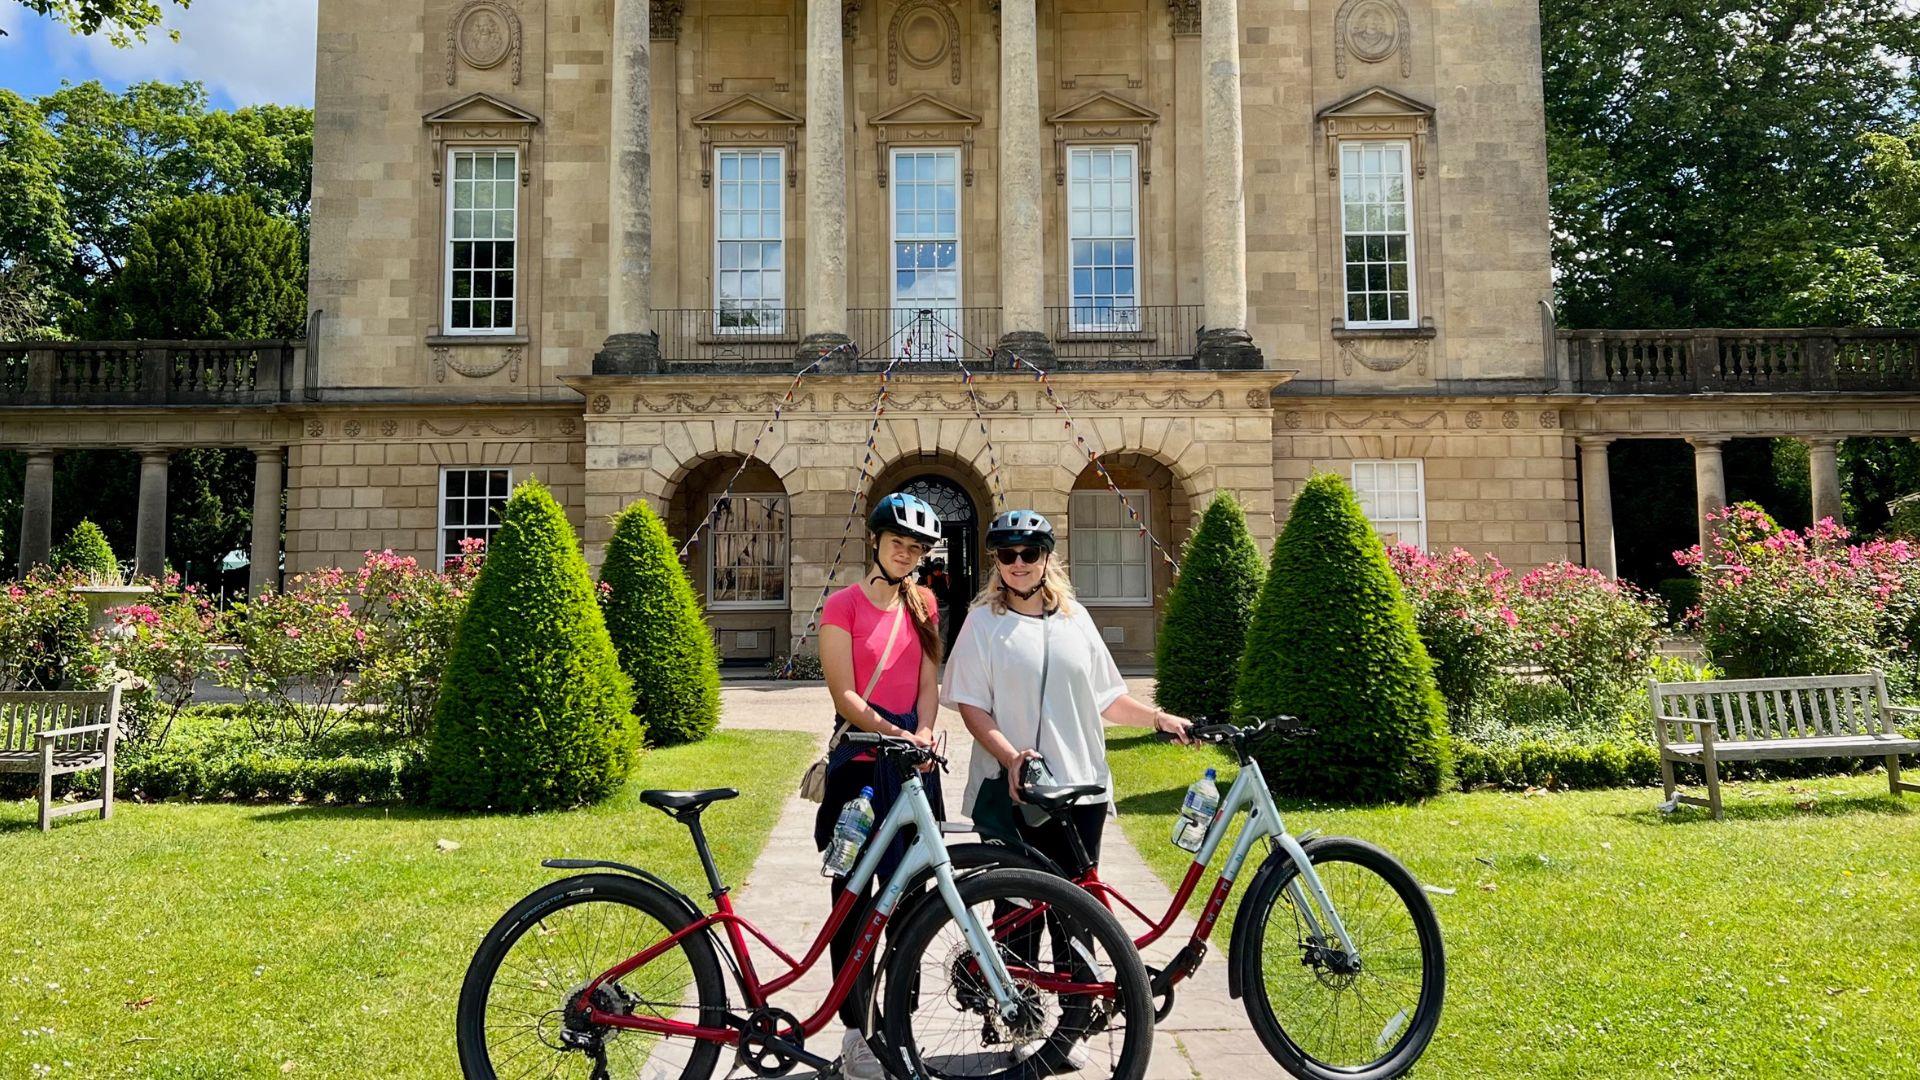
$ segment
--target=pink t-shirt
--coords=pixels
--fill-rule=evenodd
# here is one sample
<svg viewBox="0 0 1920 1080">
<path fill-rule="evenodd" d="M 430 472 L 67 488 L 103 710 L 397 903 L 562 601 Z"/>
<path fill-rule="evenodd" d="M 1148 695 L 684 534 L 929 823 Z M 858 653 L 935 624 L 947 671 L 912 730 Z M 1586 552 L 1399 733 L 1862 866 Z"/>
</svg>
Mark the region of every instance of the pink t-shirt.
<svg viewBox="0 0 1920 1080">
<path fill-rule="evenodd" d="M 824 604 L 822 623 L 846 629 L 853 640 L 854 692 L 864 691 L 887 643 L 892 621 L 897 617 L 905 618 L 889 652 L 888 664 L 869 700 L 871 704 L 902 715 L 916 707 L 919 694 L 918 682 L 923 653 L 911 613 L 897 607 L 886 611 L 874 605 L 860 585 L 850 585 L 831 595 Z M 920 595 L 938 626 L 937 603 L 929 590 L 920 587 Z"/>
</svg>

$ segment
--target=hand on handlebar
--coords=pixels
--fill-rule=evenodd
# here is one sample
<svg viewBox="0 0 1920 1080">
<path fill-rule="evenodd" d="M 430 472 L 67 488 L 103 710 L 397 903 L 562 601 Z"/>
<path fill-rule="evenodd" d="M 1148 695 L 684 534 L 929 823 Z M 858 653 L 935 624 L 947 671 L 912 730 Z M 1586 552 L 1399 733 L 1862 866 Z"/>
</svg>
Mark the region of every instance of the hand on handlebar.
<svg viewBox="0 0 1920 1080">
<path fill-rule="evenodd" d="M 1154 724 L 1154 730 L 1157 735 L 1190 747 L 1194 743 L 1192 736 L 1193 721 L 1163 711 L 1156 714 Z"/>
</svg>

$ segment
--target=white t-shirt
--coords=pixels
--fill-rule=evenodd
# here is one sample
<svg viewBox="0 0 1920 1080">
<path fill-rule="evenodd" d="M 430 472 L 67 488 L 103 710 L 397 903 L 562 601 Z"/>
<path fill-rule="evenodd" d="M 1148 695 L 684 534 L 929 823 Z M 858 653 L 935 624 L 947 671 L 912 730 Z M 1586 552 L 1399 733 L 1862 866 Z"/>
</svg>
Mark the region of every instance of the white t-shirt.
<svg viewBox="0 0 1920 1080">
<path fill-rule="evenodd" d="M 991 713 L 1000 730 L 1015 748 L 1039 750 L 1058 784 L 1100 784 L 1107 794 L 1081 801 L 1113 803 L 1112 783 L 1106 756 L 1101 714 L 1127 691 L 1122 677 L 1094 621 L 1082 606 L 1072 603 L 1067 611 L 1043 619 L 1011 611 L 996 613 L 989 605 L 972 608 L 947 660 L 942 686 L 942 702 L 951 708 L 969 704 Z M 983 745 L 975 743 L 961 813 L 971 816 L 978 791 L 989 776 L 1001 773 L 999 764 Z M 1043 644 L 1047 656 L 1044 715 L 1041 711 Z"/>
</svg>

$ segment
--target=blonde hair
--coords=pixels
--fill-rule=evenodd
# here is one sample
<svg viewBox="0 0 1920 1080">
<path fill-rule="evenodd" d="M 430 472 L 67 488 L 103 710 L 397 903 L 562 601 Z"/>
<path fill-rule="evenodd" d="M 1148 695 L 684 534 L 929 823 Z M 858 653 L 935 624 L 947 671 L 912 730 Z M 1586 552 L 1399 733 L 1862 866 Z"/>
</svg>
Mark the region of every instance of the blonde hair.
<svg viewBox="0 0 1920 1080">
<path fill-rule="evenodd" d="M 1048 554 L 1039 595 L 1045 610 L 1056 610 L 1064 614 L 1070 611 L 1076 595 L 1064 558 L 1056 551 Z M 1008 609 L 1006 589 L 996 557 L 989 564 L 989 580 L 971 603 L 970 607 L 989 606 L 995 614 L 1004 614 Z"/>
</svg>

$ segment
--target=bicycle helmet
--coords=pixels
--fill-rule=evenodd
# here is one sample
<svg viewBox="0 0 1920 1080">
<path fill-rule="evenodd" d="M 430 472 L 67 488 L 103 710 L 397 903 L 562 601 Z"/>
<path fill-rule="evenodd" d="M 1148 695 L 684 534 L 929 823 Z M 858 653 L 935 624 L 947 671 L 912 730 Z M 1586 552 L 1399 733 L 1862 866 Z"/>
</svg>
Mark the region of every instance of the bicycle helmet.
<svg viewBox="0 0 1920 1080">
<path fill-rule="evenodd" d="M 986 534 L 986 546 L 991 549 L 1033 545 L 1047 552 L 1055 551 L 1056 539 L 1051 523 L 1036 511 L 1023 509 L 1003 512 L 993 519 Z"/>
<path fill-rule="evenodd" d="M 867 523 L 869 532 L 876 534 L 890 532 L 923 541 L 930 546 L 939 542 L 943 536 L 941 520 L 930 504 L 920 497 L 903 492 L 896 492 L 880 500 L 870 512 Z"/>
</svg>

